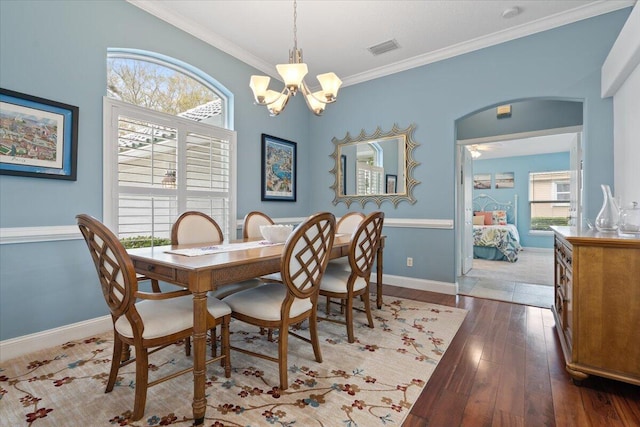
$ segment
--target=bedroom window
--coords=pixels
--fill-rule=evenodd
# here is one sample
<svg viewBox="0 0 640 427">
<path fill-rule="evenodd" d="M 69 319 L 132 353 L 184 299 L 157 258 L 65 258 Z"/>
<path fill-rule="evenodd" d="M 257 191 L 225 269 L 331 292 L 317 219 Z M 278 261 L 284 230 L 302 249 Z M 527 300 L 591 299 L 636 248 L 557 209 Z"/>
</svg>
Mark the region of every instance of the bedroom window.
<svg viewBox="0 0 640 427">
<path fill-rule="evenodd" d="M 552 172 L 533 172 L 529 174 L 529 193 L 530 215 L 530 230 L 537 231 L 550 231 L 550 226 L 555 225 L 568 225 L 570 205 L 570 171 L 554 171 Z"/>
<path fill-rule="evenodd" d="M 197 210 L 212 216 L 220 225 L 226 237 L 235 237 L 236 228 L 235 159 L 236 133 L 220 126 L 228 126 L 230 121 L 226 113 L 231 98 L 213 79 L 185 64 L 163 57 L 129 51 L 109 50 L 107 71 L 107 95 L 104 99 L 104 221 L 119 237 L 126 247 L 155 246 L 169 243 L 171 227 L 178 215 L 186 210 Z"/>
</svg>

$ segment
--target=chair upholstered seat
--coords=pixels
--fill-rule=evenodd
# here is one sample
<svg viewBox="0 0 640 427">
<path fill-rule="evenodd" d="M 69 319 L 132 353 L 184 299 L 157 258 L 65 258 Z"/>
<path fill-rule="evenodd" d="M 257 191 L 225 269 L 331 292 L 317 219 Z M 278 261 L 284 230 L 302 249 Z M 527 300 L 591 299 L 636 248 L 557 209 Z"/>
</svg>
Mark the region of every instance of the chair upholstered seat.
<svg viewBox="0 0 640 427">
<path fill-rule="evenodd" d="M 234 293 L 222 300 L 232 308 L 232 318 L 263 328 L 278 329 L 278 357 L 254 351 L 250 346 L 230 347 L 234 350 L 277 363 L 280 380 L 279 387 L 282 391 L 288 388 L 288 368 L 287 357 L 289 336 L 300 338 L 312 345 L 316 362 L 321 363 L 322 359 L 317 330 L 317 301 L 320 283 L 327 264 L 335 233 L 335 218 L 331 213 L 325 212 L 312 215 L 296 228 L 286 241 L 284 250 L 281 256 L 280 267 L 282 283 L 265 283 L 254 288 Z M 309 319 L 309 338 L 289 330 L 290 326 Z"/>
<path fill-rule="evenodd" d="M 346 324 L 348 342 L 352 344 L 355 340 L 353 324 L 353 301 L 355 297 L 360 297 L 364 304 L 364 312 L 366 313 L 369 327 L 374 328 L 370 305 L 369 286 L 372 267 L 380 241 L 384 218 L 384 212 L 378 211 L 370 214 L 358 222 L 356 229 L 352 232 L 348 258 L 349 263 L 346 269 L 344 263 L 332 263 L 327 267 L 321 283 L 319 294 L 327 298 L 326 311 L 328 316 L 330 313 L 331 299 L 339 299 L 341 311 L 345 315 L 344 320 L 329 317 L 323 318 L 329 321 Z M 358 219 L 358 215 L 350 215 L 354 222 Z"/>
<path fill-rule="evenodd" d="M 145 339 L 151 339 L 180 332 L 180 331 L 193 327 L 193 298 L 189 295 L 165 300 L 146 300 L 135 304 L 144 325 L 144 330 L 142 336 Z M 213 298 L 207 298 L 208 312 L 217 319 L 231 314 L 231 310 L 229 306 L 220 300 Z M 133 338 L 133 331 L 130 323 L 127 318 L 123 316 L 118 319 L 115 324 L 116 330 L 122 335 L 129 338 Z"/>
<path fill-rule="evenodd" d="M 281 307 L 287 295 L 287 288 L 284 284 L 278 283 L 268 283 L 261 285 L 260 289 L 250 289 L 232 294 L 223 300 L 231 309 L 232 311 L 236 313 L 269 321 L 277 321 L 281 319 Z M 296 317 L 312 309 L 312 304 L 310 298 L 304 299 L 296 299 L 292 304 L 290 311 L 290 318 Z"/>
<path fill-rule="evenodd" d="M 352 271 L 343 269 L 339 266 L 334 267 L 334 266 L 330 264 L 325 271 L 320 287 L 321 292 L 324 291 L 342 293 L 347 293 L 348 289 L 347 284 Z M 353 290 L 357 291 L 367 287 L 367 283 L 365 278 L 358 276 L 355 280 Z"/>
<path fill-rule="evenodd" d="M 267 283 L 274 283 L 272 282 L 278 283 L 282 283 L 282 276 L 280 272 L 275 272 L 277 273 L 268 274 L 270 275 L 261 276 L 260 280 Z"/>
<path fill-rule="evenodd" d="M 103 295 L 110 312 L 113 323 L 113 352 L 110 371 L 106 384 L 106 393 L 112 392 L 117 382 L 119 369 L 131 363 L 135 363 L 135 389 L 133 410 L 128 417 L 131 421 L 140 420 L 144 415 L 148 388 L 174 378 L 191 370 L 187 369 L 165 375 L 151 382 L 149 380 L 149 356 L 154 353 L 181 340 L 185 340 L 185 348 L 193 334 L 193 297 L 187 289 L 168 292 L 143 292 L 139 290 L 138 277 L 132 260 L 117 236 L 98 220 L 86 214 L 78 214 L 76 218 L 79 229 L 83 236 L 96 270 Z M 232 310 L 223 302 L 213 298 L 208 300 L 207 328 L 214 329 L 219 324 L 221 328 L 221 354 L 204 363 L 219 361 L 223 364 L 226 378 L 230 377 L 231 369 L 229 359 L 229 324 Z M 131 358 L 130 346 L 134 348 L 135 357 Z M 212 348 L 216 341 L 214 336 L 212 340 Z"/>
<path fill-rule="evenodd" d="M 215 298 L 222 299 L 234 293 L 245 290 L 249 289 L 254 288 L 263 284 L 263 281 L 256 279 L 252 279 L 246 281 L 235 283 L 228 285 L 223 286 L 216 290 L 208 292 L 208 298 Z"/>
</svg>

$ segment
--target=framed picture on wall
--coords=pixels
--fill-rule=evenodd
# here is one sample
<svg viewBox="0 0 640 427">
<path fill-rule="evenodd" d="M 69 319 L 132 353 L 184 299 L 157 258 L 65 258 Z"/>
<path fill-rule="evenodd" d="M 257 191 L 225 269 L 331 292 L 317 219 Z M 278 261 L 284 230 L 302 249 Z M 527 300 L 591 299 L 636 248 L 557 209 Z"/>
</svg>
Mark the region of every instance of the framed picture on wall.
<svg viewBox="0 0 640 427">
<path fill-rule="evenodd" d="M 296 179 L 297 167 L 296 163 L 297 159 L 297 143 L 289 141 L 273 136 L 262 134 L 262 157 L 261 201 L 296 201 L 296 190 L 297 184 Z"/>
<path fill-rule="evenodd" d="M 78 125 L 78 107 L 0 88 L 0 174 L 30 177 L 76 180 Z"/>
<path fill-rule="evenodd" d="M 514 188 L 514 172 L 505 172 L 503 173 L 496 173 L 495 178 L 495 188 L 498 189 L 510 188 Z"/>
<path fill-rule="evenodd" d="M 386 193 L 389 194 L 393 194 L 397 193 L 397 175 L 391 174 L 386 174 Z"/>
<path fill-rule="evenodd" d="M 340 191 L 339 195 L 346 195 L 346 183 L 347 159 L 346 155 L 341 155 L 340 158 Z"/>
<path fill-rule="evenodd" d="M 490 189 L 491 187 L 491 174 L 474 174 L 473 184 L 473 188 L 476 189 Z"/>
</svg>

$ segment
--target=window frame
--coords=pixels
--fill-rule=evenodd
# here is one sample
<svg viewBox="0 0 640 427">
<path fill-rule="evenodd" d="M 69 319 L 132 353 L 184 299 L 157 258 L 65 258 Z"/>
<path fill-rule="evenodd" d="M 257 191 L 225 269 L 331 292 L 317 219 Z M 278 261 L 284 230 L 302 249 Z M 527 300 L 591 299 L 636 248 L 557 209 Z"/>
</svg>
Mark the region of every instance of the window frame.
<svg viewBox="0 0 640 427">
<path fill-rule="evenodd" d="M 538 204 L 542 205 L 547 204 L 553 207 L 570 207 L 570 200 L 557 200 L 557 183 L 568 181 L 569 183 L 571 170 L 558 170 L 556 171 L 537 171 L 528 173 L 528 183 L 529 187 L 528 194 L 529 213 L 528 228 L 529 234 L 547 234 L 552 233 L 552 230 L 539 230 L 532 228 L 533 210 L 533 205 Z M 533 183 L 532 179 L 535 175 L 550 174 L 559 174 L 565 172 L 568 176 L 565 178 L 554 179 L 553 177 L 549 179 L 552 199 L 546 199 L 532 200 Z"/>
<path fill-rule="evenodd" d="M 118 116 L 127 115 L 145 119 L 151 122 L 176 128 L 178 133 L 178 153 L 181 149 L 180 145 L 184 144 L 188 133 L 193 132 L 208 135 L 213 135 L 217 138 L 229 140 L 229 208 L 227 225 L 222 227 L 226 239 L 235 239 L 237 230 L 237 135 L 235 131 L 152 110 L 104 96 L 103 101 L 103 121 L 104 125 L 103 142 L 103 222 L 118 236 L 119 223 L 118 219 L 119 199 L 118 164 L 118 144 L 112 142 L 118 140 Z M 187 180 L 178 173 L 177 189 L 150 188 L 142 190 L 145 194 L 154 194 L 163 195 L 172 192 L 183 192 L 182 200 L 186 200 L 187 188 L 183 188 Z M 185 170 L 185 159 L 178 155 L 177 171 Z M 178 204 L 178 215 L 186 209 L 186 204 Z"/>
</svg>

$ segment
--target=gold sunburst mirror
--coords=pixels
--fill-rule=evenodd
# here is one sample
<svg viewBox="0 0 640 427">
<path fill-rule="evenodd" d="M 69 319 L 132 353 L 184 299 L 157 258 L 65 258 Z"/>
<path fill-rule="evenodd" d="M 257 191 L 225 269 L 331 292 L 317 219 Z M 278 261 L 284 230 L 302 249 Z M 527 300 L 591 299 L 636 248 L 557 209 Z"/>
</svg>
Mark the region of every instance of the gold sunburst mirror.
<svg viewBox="0 0 640 427">
<path fill-rule="evenodd" d="M 343 202 L 349 207 L 353 202 L 359 202 L 363 207 L 369 202 L 375 202 L 379 208 L 383 201 L 389 201 L 396 207 L 402 200 L 414 204 L 416 200 L 413 195 L 413 189 L 419 182 L 413 176 L 414 168 L 419 164 L 413 157 L 413 150 L 419 145 L 413 140 L 414 124 L 405 129 L 400 129 L 396 123 L 390 131 L 385 132 L 379 127 L 371 134 L 367 134 L 364 128 L 357 137 L 352 137 L 348 132 L 343 139 L 333 138 L 334 151 L 331 156 L 334 160 L 334 167 L 330 172 L 334 174 L 335 181 L 331 187 L 335 193 L 333 205 Z"/>
</svg>

